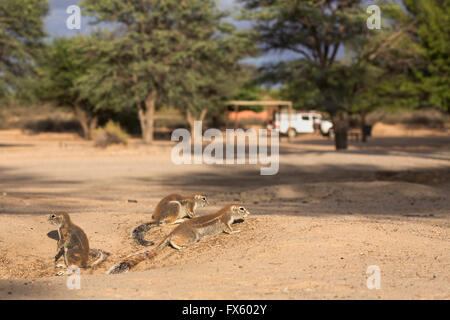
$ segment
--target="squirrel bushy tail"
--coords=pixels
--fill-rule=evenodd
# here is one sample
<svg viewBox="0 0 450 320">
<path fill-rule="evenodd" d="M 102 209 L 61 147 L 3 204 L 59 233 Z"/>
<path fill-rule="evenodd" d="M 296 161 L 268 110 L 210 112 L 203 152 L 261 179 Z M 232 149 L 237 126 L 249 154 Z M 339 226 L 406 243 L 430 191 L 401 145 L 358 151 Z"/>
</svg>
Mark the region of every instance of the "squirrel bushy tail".
<svg viewBox="0 0 450 320">
<path fill-rule="evenodd" d="M 110 254 L 110 253 L 103 251 L 99 249 L 90 249 L 89 255 L 92 257 L 97 258 L 90 266 L 90 268 L 93 268 L 101 263 L 106 260 L 106 259 Z"/>
<path fill-rule="evenodd" d="M 155 243 L 151 241 L 147 241 L 144 239 L 145 233 L 149 231 L 150 229 L 159 225 L 159 223 L 153 221 L 151 222 L 145 223 L 134 228 L 131 233 L 131 237 L 139 244 L 143 246 L 151 246 Z"/>
<path fill-rule="evenodd" d="M 164 249 L 169 243 L 169 237 L 168 237 L 160 243 L 157 247 L 152 250 L 142 250 L 136 253 L 134 253 L 128 256 L 122 261 L 118 263 L 109 269 L 105 274 L 119 274 L 128 272 L 130 269 L 146 259 L 152 259 Z"/>
</svg>

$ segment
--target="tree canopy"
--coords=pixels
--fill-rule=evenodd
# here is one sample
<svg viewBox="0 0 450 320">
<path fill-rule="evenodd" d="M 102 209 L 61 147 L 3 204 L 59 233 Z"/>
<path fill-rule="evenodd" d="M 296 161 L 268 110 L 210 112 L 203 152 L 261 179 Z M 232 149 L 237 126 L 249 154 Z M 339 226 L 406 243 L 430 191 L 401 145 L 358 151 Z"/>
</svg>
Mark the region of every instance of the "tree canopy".
<svg viewBox="0 0 450 320">
<path fill-rule="evenodd" d="M 40 78 L 37 84 L 37 95 L 44 101 L 48 101 L 53 103 L 57 106 L 71 108 L 79 120 L 83 130 L 83 136 L 87 139 L 91 139 L 93 131 L 97 124 L 97 113 L 100 108 L 90 96 L 83 96 L 77 82 L 83 77 L 86 76 L 93 65 L 94 61 L 86 50 L 88 40 L 83 35 L 70 38 L 57 38 L 50 44 L 47 47 L 46 53 L 40 64 Z"/>
<path fill-rule="evenodd" d="M 405 14 L 405 21 L 414 26 L 414 34 L 417 42 L 423 51 L 425 62 L 415 68 L 412 77 L 413 82 L 419 93 L 419 97 L 417 107 L 437 108 L 450 111 L 450 7 L 449 1 L 440 0 L 420 1 L 416 0 L 403 0 L 407 12 Z"/>
<path fill-rule="evenodd" d="M 116 27 L 104 40 L 95 42 L 92 48 L 98 55 L 98 61 L 84 83 L 86 95 L 94 95 L 100 104 L 117 104 L 123 107 L 134 107 L 138 110 L 144 142 L 151 142 L 153 138 L 153 125 L 155 108 L 159 105 L 168 104 L 182 108 L 196 115 L 203 110 L 216 102 L 217 98 L 227 93 L 233 73 L 239 70 L 238 60 L 248 52 L 249 40 L 238 35 L 231 40 L 228 36 L 235 31 L 231 25 L 222 21 L 226 14 L 218 10 L 214 1 L 195 0 L 182 2 L 174 0 L 160 1 L 124 1 L 119 0 L 101 1 L 84 0 L 80 3 L 85 9 L 85 13 L 94 17 L 97 22 L 108 22 Z"/>
<path fill-rule="evenodd" d="M 383 17 L 381 30 L 369 30 L 366 26 L 367 14 L 363 2 L 352 0 L 343 1 L 323 0 L 302 1 L 264 0 L 240 0 L 245 6 L 243 18 L 254 21 L 255 38 L 265 52 L 289 51 L 291 59 L 262 67 L 261 82 L 282 83 L 281 94 L 294 101 L 297 107 L 319 109 L 329 112 L 333 117 L 339 115 L 334 120 L 337 148 L 346 148 L 346 125 L 341 112 L 367 112 L 375 108 L 384 107 L 395 109 L 405 106 L 414 108 L 427 105 L 435 107 L 448 106 L 448 96 L 444 92 L 448 87 L 448 32 L 447 20 L 448 6 L 437 0 L 422 5 L 422 1 L 405 1 L 404 6 L 395 1 L 378 1 Z"/>
<path fill-rule="evenodd" d="M 296 93 L 295 87 L 301 92 L 300 96 L 295 97 L 297 101 L 306 99 L 314 104 L 309 107 L 314 107 L 328 111 L 333 115 L 339 111 L 347 109 L 351 98 L 348 94 L 352 87 L 351 83 L 342 81 L 343 77 L 351 82 L 356 70 L 337 60 L 338 49 L 351 42 L 356 43 L 364 39 L 366 26 L 365 21 L 366 17 L 360 1 L 351 0 L 341 1 L 329 1 L 317 0 L 313 1 L 255 0 L 241 0 L 245 7 L 243 18 L 254 21 L 255 39 L 265 52 L 287 51 L 291 53 L 292 59 L 267 66 L 261 71 L 265 72 L 262 80 L 287 84 L 287 93 Z M 346 141 L 345 132 L 341 140 L 337 120 L 335 123 L 337 148 L 345 148 L 347 143 L 337 143 L 342 140 Z"/>
<path fill-rule="evenodd" d="M 42 40 L 45 35 L 43 27 L 43 18 L 46 14 L 48 10 L 47 0 L 2 0 L 0 3 L 0 100 L 4 100 L 18 94 L 24 86 L 28 77 L 34 74 L 35 59 L 42 47 Z"/>
</svg>

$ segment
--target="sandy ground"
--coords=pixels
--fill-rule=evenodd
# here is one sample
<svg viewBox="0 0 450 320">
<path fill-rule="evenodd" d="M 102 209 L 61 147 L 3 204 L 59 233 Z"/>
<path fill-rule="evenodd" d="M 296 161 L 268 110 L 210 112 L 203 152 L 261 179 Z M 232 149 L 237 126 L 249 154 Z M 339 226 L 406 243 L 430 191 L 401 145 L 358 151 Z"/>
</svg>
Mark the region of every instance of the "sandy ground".
<svg viewBox="0 0 450 320">
<path fill-rule="evenodd" d="M 150 148 L 133 141 L 128 147 L 115 147 L 99 150 L 71 135 L 65 134 L 42 134 L 38 136 L 25 136 L 17 131 L 0 131 L 0 299 L 321 299 L 411 299 L 450 299 L 450 293 L 450 139 L 449 135 L 414 137 L 374 137 L 366 144 L 352 141 L 349 151 L 335 152 L 331 141 L 320 137 L 304 136 L 291 143 L 281 141 L 280 172 L 274 176 L 259 176 L 259 166 L 175 165 L 170 162 L 171 143 L 160 141 Z M 134 271 L 124 275 L 108 276 L 103 273 L 119 259 L 139 249 L 129 238 L 129 232 L 134 226 L 149 220 L 152 211 L 159 199 L 171 192 L 187 193 L 200 192 L 208 194 L 212 206 L 199 210 L 199 214 L 210 213 L 232 202 L 245 205 L 252 213 L 246 221 L 235 226 L 243 232 L 236 234 L 215 236 L 180 252 L 174 252 L 153 261 L 142 263 Z M 84 229 L 93 248 L 100 248 L 112 254 L 97 270 L 82 270 L 81 290 L 68 290 L 65 277 L 56 277 L 52 263 L 57 243 L 47 235 L 55 228 L 46 221 L 51 210 L 64 210 L 70 213 L 73 221 Z M 381 290 L 368 290 L 366 269 L 371 265 L 378 265 L 381 271 Z M 150 231 L 148 239 L 161 240 L 174 227 L 166 226 Z"/>
</svg>

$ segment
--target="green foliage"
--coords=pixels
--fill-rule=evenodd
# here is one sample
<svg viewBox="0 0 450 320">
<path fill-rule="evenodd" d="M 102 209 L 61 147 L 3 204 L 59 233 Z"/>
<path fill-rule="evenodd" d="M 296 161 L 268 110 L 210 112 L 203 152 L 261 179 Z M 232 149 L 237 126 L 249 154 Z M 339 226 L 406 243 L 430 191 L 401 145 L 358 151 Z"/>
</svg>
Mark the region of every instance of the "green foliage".
<svg viewBox="0 0 450 320">
<path fill-rule="evenodd" d="M 85 54 L 87 68 L 75 78 L 72 84 L 73 89 L 82 100 L 90 102 L 96 111 L 104 110 L 118 112 L 134 108 L 136 102 L 129 91 L 129 87 L 124 85 L 123 82 L 129 82 L 129 78 L 125 79 L 119 72 L 124 72 L 125 67 L 120 60 L 127 61 L 127 54 L 122 47 L 123 44 L 116 40 L 113 33 L 105 31 L 106 32 L 97 32 L 84 39 L 83 43 L 77 47 L 81 50 L 80 54 Z"/>
<path fill-rule="evenodd" d="M 419 107 L 432 107 L 446 110 L 450 110 L 450 22 L 450 4 L 448 1 L 436 0 L 425 1 L 411 0 L 405 0 L 404 4 L 410 16 L 410 22 L 414 24 L 416 28 L 415 33 L 418 42 L 424 52 L 426 63 L 419 67 L 414 69 L 414 73 L 412 79 L 420 93 L 420 100 Z"/>
<path fill-rule="evenodd" d="M 86 59 L 84 59 L 85 53 L 83 50 L 83 44 L 86 40 L 82 35 L 70 38 L 60 38 L 54 39 L 52 43 L 47 47 L 47 54 L 41 63 L 41 74 L 42 78 L 40 82 L 39 92 L 40 96 L 43 100 L 54 102 L 57 106 L 66 107 L 74 107 L 75 104 L 81 104 L 88 108 L 93 108 L 86 99 L 81 99 L 79 90 L 75 86 L 76 81 L 81 77 L 87 73 L 92 64 Z"/>
<path fill-rule="evenodd" d="M 256 0 L 241 0 L 245 6 L 242 18 L 253 20 L 256 34 L 254 39 L 259 42 L 264 52 L 285 51 L 291 52 L 295 58 L 287 62 L 276 63 L 263 68 L 264 75 L 261 80 L 270 83 L 281 83 L 285 85 L 281 93 L 285 98 L 296 102 L 296 107 L 323 109 L 332 113 L 338 110 L 347 108 L 349 103 L 347 94 L 351 91 L 352 83 L 343 82 L 341 77 L 355 74 L 354 69 L 336 61 L 337 52 L 341 46 L 351 42 L 358 42 L 365 38 L 365 12 L 359 1 L 316 1 L 276 0 L 272 1 Z"/>
<path fill-rule="evenodd" d="M 203 110 L 207 110 L 212 114 L 223 111 L 228 100 L 234 96 L 239 89 L 248 79 L 248 73 L 246 69 L 238 63 L 243 57 L 251 52 L 251 43 L 240 33 L 230 29 L 226 35 L 223 31 L 220 36 L 201 40 L 204 44 L 203 50 L 206 50 L 202 55 L 195 58 L 196 62 L 191 64 L 185 71 L 184 76 L 180 75 L 178 80 L 178 85 L 181 90 L 177 93 L 175 99 L 169 103 L 182 110 L 187 109 L 197 118 Z"/>
<path fill-rule="evenodd" d="M 42 40 L 45 35 L 43 28 L 43 17 L 46 15 L 48 8 L 47 0 L 2 0 L 0 3 L 0 100 L 10 99 L 19 93 L 24 97 L 29 86 L 30 84 L 29 79 L 34 73 L 34 62 L 42 47 Z"/>
<path fill-rule="evenodd" d="M 283 84 L 280 94 L 286 99 L 294 101 L 295 107 L 322 109 L 332 114 L 339 110 L 355 112 L 363 111 L 368 112 L 377 108 L 392 110 L 407 108 L 411 109 L 427 107 L 445 109 L 449 107 L 450 85 L 448 69 L 450 47 L 449 30 L 449 2 L 437 0 L 427 1 L 405 0 L 403 6 L 396 1 L 378 1 L 382 14 L 382 30 L 369 30 L 365 28 L 365 21 L 368 16 L 360 1 L 285 1 L 241 0 L 246 6 L 244 17 L 255 20 L 256 39 L 267 53 L 276 50 L 289 51 L 294 54 L 293 59 L 263 67 L 262 81 Z M 344 59 L 336 60 L 336 51 L 344 45 L 348 54 Z"/>
<path fill-rule="evenodd" d="M 261 0 L 241 0 L 246 9 L 243 13 L 243 18 L 255 21 L 254 29 L 256 33 L 255 39 L 260 43 L 265 51 L 278 50 L 287 50 L 297 54 L 312 63 L 319 63 L 322 68 L 330 66 L 334 63 L 338 49 L 343 43 L 356 40 L 364 34 L 366 14 L 359 1 L 349 0 L 337 1 L 311 0 L 307 1 L 289 0 L 275 0 L 271 1 Z"/>
<path fill-rule="evenodd" d="M 361 64 L 365 66 L 365 71 L 361 78 L 363 82 L 358 84 L 358 89 L 355 93 L 355 102 L 352 108 L 353 111 L 370 111 L 377 108 L 381 108 L 393 111 L 404 109 L 433 108 L 448 110 L 450 102 L 449 55 L 450 49 L 448 20 L 449 6 L 437 0 L 424 2 L 420 1 L 404 1 L 404 7 L 406 11 L 400 7 L 391 4 L 386 11 L 387 16 L 391 19 L 391 25 L 364 44 L 364 46 L 356 49 L 361 59 Z"/>
<path fill-rule="evenodd" d="M 118 27 L 111 33 L 98 33 L 91 42 L 90 51 L 95 53 L 97 62 L 86 76 L 80 79 L 78 84 L 85 97 L 90 96 L 100 105 L 110 105 L 122 108 L 140 108 L 147 112 L 149 100 L 156 99 L 156 106 L 171 105 L 183 110 L 189 110 L 196 116 L 204 109 L 214 109 L 234 93 L 236 80 L 241 68 L 237 62 L 250 51 L 250 41 L 229 24 L 221 22 L 226 15 L 218 10 L 214 1 L 195 0 L 187 1 L 170 0 L 164 1 L 126 1 L 116 0 L 102 1 L 84 0 L 80 3 L 85 9 L 84 13 L 94 16 L 97 22 L 108 22 Z"/>
<path fill-rule="evenodd" d="M 83 36 L 75 36 L 77 37 L 56 39 L 47 48 L 47 53 L 45 59 L 41 62 L 40 69 L 42 79 L 37 87 L 37 91 L 40 98 L 45 101 L 49 101 L 59 107 L 70 107 L 80 122 L 83 129 L 83 136 L 87 139 L 92 139 L 92 132 L 96 127 L 100 113 L 108 111 L 112 109 L 110 105 L 98 103 L 93 94 L 89 95 L 85 92 L 79 82 L 87 77 L 96 64 L 94 57 L 88 50 L 91 39 Z"/>
<path fill-rule="evenodd" d="M 260 85 L 253 80 L 249 80 L 240 87 L 233 98 L 233 100 L 252 101 L 257 101 L 262 100 L 263 91 Z M 239 110 L 252 110 L 258 112 L 263 110 L 263 106 L 246 106 L 248 107 L 241 106 Z"/>
</svg>

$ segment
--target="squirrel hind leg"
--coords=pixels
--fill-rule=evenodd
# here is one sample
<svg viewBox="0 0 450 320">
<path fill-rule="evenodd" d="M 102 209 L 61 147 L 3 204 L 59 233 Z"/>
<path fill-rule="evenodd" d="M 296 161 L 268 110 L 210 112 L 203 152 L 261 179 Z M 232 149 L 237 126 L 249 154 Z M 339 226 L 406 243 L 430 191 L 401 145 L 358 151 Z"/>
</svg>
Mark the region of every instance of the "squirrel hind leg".
<svg viewBox="0 0 450 320">
<path fill-rule="evenodd" d="M 174 241 L 170 240 L 169 243 L 172 247 L 178 250 L 181 250 L 182 248 L 181 246 L 177 245 Z"/>
<path fill-rule="evenodd" d="M 178 250 L 182 250 L 181 249 L 189 246 L 195 243 L 197 239 L 196 235 L 193 233 L 189 233 L 185 234 L 183 233 L 181 234 L 174 234 L 170 240 L 169 241 L 169 245 Z"/>
<path fill-rule="evenodd" d="M 178 219 L 182 210 L 182 207 L 179 201 L 170 201 L 170 202 L 165 205 L 165 206 L 161 208 L 160 216 L 159 219 L 160 223 L 172 224 L 173 223 Z"/>
<path fill-rule="evenodd" d="M 77 249 L 73 250 L 68 250 L 65 255 L 66 260 L 66 264 L 69 266 L 75 265 L 76 266 L 83 267 L 83 268 L 87 266 L 88 264 L 89 253 L 82 252 L 82 250 L 78 250 Z"/>
</svg>

